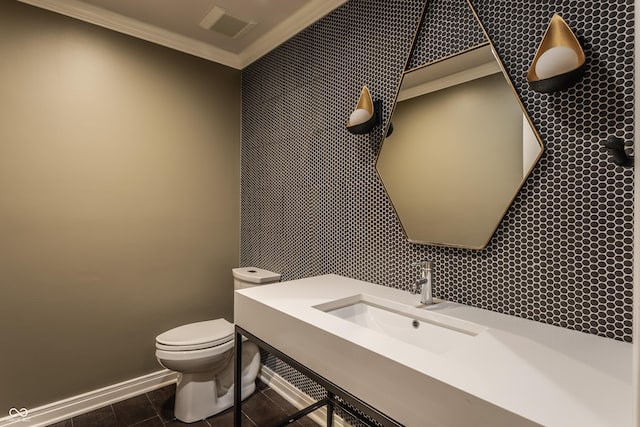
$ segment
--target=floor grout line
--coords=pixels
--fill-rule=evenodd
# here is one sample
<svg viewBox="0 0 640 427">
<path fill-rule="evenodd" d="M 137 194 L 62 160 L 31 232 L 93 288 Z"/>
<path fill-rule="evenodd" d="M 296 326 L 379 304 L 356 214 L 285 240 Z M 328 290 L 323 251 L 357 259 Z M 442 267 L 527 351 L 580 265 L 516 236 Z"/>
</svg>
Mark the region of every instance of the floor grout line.
<svg viewBox="0 0 640 427">
<path fill-rule="evenodd" d="M 122 411 L 124 407 L 118 406 L 118 412 L 113 404 L 95 410 L 79 416 L 84 416 L 101 410 L 103 414 L 111 414 L 104 427 L 133 427 L 140 426 L 146 423 L 156 425 L 155 419 L 159 420 L 158 425 L 176 427 L 181 426 L 188 427 L 192 424 L 182 423 L 173 416 L 173 405 L 170 401 L 175 399 L 175 384 L 146 393 L 143 400 L 140 395 L 129 398 L 138 400 L 135 404 L 126 406 L 131 413 Z M 253 404 L 257 403 L 277 412 L 287 413 L 295 408 L 283 407 L 284 402 L 272 399 L 266 392 L 272 389 L 265 384 L 260 384 L 253 395 L 247 398 L 255 399 Z M 231 427 L 229 412 L 231 408 L 208 418 L 195 423 L 203 427 Z M 73 417 L 55 424 L 50 427 L 86 427 L 92 423 L 90 414 L 88 418 L 83 418 L 80 422 Z M 244 421 L 245 427 L 262 427 L 247 413 L 244 404 L 240 415 Z M 130 414 L 134 420 L 137 411 L 144 411 L 140 415 L 149 415 L 148 417 L 127 425 L 123 424 L 121 418 L 126 418 Z M 252 414 L 256 416 L 263 416 L 264 412 Z M 150 404 L 152 411 L 147 408 Z M 117 416 L 120 411 L 120 417 Z"/>
</svg>

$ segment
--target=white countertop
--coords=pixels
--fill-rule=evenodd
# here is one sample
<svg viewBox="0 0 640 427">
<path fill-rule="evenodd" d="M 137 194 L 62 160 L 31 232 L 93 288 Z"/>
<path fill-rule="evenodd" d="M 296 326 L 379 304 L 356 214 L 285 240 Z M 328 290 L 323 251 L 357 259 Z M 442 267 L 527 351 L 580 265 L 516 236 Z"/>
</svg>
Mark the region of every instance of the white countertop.
<svg viewBox="0 0 640 427">
<path fill-rule="evenodd" d="M 408 292 L 334 275 L 327 275 L 235 291 L 235 320 L 237 324 L 388 415 L 408 426 L 514 426 L 518 425 L 623 427 L 632 425 L 632 350 L 630 344 L 454 303 L 442 302 L 424 309 L 481 325 L 487 328 L 466 342 L 443 353 L 430 352 L 315 309 L 316 305 L 359 294 L 371 295 L 415 307 L 419 307 L 419 297 Z"/>
</svg>

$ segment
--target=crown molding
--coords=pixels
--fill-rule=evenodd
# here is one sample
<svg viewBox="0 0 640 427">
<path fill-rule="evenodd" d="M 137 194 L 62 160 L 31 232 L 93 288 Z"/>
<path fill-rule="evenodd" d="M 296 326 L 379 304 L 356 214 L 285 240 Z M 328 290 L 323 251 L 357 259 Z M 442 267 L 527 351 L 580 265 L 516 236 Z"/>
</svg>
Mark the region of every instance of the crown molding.
<svg viewBox="0 0 640 427">
<path fill-rule="evenodd" d="M 295 35 L 345 3 L 348 0 L 311 0 L 308 4 L 304 6 L 242 51 L 238 56 L 243 68 L 266 54 Z"/>
<path fill-rule="evenodd" d="M 240 70 L 241 66 L 237 55 L 210 45 L 140 21 L 76 0 L 19 0 L 19 1 L 106 28 L 154 43 L 222 64 Z"/>
<path fill-rule="evenodd" d="M 305 28 L 343 4 L 347 0 L 313 0 L 238 54 L 221 49 L 209 44 L 112 12 L 78 0 L 19 0 L 20 2 L 41 8 L 151 42 L 160 45 L 237 69 L 242 69 L 269 52 Z"/>
</svg>

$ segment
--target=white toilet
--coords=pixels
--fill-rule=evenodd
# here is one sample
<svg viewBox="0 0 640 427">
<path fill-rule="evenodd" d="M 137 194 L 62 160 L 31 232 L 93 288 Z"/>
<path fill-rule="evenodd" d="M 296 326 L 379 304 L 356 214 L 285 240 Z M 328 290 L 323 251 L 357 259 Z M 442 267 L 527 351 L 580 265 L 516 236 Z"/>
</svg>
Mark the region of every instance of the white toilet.
<svg viewBox="0 0 640 427">
<path fill-rule="evenodd" d="M 222 318 L 177 327 L 161 334 L 156 337 L 156 356 L 160 364 L 166 368 L 179 373 L 176 392 L 174 414 L 178 420 L 189 423 L 204 419 L 233 406 L 234 391 L 233 376 L 234 325 Z M 248 342 L 242 345 L 242 400 L 252 394 L 255 389 L 255 382 L 260 364 L 259 350 L 255 344 Z M 233 268 L 234 288 L 239 289 L 280 281 L 280 274 L 253 267 Z"/>
</svg>

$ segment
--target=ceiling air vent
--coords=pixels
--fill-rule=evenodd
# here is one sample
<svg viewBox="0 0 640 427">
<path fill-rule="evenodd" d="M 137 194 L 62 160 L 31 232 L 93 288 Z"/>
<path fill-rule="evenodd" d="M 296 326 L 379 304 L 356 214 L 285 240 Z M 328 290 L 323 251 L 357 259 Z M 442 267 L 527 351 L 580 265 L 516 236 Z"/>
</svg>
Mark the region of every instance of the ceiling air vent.
<svg viewBox="0 0 640 427">
<path fill-rule="evenodd" d="M 257 23 L 253 21 L 247 21 L 228 14 L 226 10 L 215 5 L 211 10 L 202 20 L 199 25 L 204 29 L 216 32 L 232 38 L 236 38 L 241 36 L 251 29 Z"/>
</svg>

